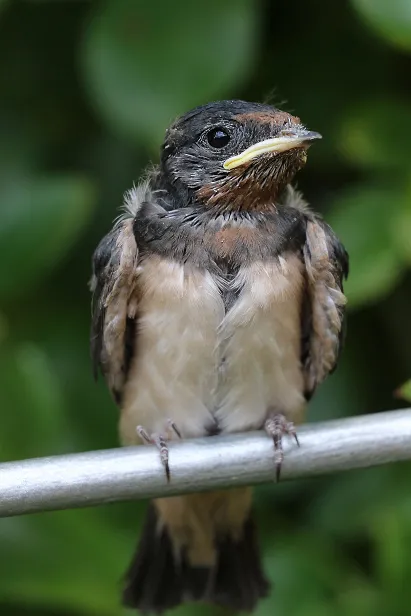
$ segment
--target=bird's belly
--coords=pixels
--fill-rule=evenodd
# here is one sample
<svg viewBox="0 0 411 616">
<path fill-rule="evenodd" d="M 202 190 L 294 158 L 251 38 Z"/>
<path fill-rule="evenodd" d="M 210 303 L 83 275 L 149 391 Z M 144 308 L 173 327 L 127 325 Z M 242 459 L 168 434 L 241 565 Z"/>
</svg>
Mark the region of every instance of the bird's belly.
<svg viewBox="0 0 411 616">
<path fill-rule="evenodd" d="M 303 376 L 301 368 L 301 304 L 304 281 L 302 264 L 297 255 L 289 255 L 275 262 L 265 263 L 258 262 L 240 271 L 239 279 L 242 289 L 237 301 L 225 317 L 220 328 L 220 348 L 223 372 L 219 382 L 216 404 L 216 418 L 221 432 L 232 432 L 261 428 L 269 412 L 285 414 L 290 421 L 300 422 L 305 405 Z"/>
<path fill-rule="evenodd" d="M 301 261 L 296 257 L 270 263 L 256 263 L 240 270 L 232 285 L 239 297 L 226 314 L 222 297 L 221 282 L 207 272 L 150 255 L 143 263 L 140 272 L 140 293 L 135 353 L 128 376 L 120 424 L 121 438 L 126 445 L 138 441 L 135 429 L 140 423 L 148 432 L 165 432 L 168 419 L 173 420 L 184 438 L 208 434 L 217 428 L 226 433 L 261 427 L 269 409 L 286 414 L 290 420 L 297 421 L 304 405 L 303 380 L 300 364 L 300 310 L 303 279 Z"/>
<path fill-rule="evenodd" d="M 213 416 L 214 398 L 218 382 L 218 327 L 224 317 L 224 303 L 218 286 L 212 275 L 189 265 L 185 265 L 153 255 L 143 261 L 139 274 L 139 285 L 140 293 L 134 357 L 128 374 L 120 423 L 120 431 L 123 442 L 127 444 L 139 441 L 134 428 L 140 423 L 149 432 L 164 432 L 168 419 L 174 421 L 183 437 L 201 436 L 214 429 L 215 423 Z"/>
</svg>

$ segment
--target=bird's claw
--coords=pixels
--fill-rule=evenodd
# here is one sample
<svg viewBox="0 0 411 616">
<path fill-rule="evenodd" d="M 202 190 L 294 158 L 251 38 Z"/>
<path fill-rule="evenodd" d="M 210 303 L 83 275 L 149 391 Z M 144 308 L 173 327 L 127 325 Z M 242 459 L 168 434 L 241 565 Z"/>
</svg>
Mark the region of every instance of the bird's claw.
<svg viewBox="0 0 411 616">
<path fill-rule="evenodd" d="M 181 438 L 181 434 L 176 425 L 172 420 L 167 420 L 167 424 L 166 435 L 157 433 L 153 433 L 149 434 L 143 426 L 139 425 L 136 429 L 137 433 L 144 443 L 151 444 L 156 446 L 160 453 L 160 460 L 165 469 L 166 476 L 169 483 L 170 479 L 169 456 L 169 449 L 167 443 L 170 439 L 170 429 L 176 434 L 178 438 Z"/>
<path fill-rule="evenodd" d="M 278 482 L 280 478 L 282 464 L 284 459 L 284 453 L 282 443 L 282 438 L 285 434 L 291 436 L 295 439 L 297 446 L 300 446 L 294 423 L 288 421 L 283 414 L 278 413 L 270 416 L 265 422 L 264 428 L 268 436 L 269 436 L 273 439 L 275 456 L 276 472 L 276 481 Z"/>
</svg>

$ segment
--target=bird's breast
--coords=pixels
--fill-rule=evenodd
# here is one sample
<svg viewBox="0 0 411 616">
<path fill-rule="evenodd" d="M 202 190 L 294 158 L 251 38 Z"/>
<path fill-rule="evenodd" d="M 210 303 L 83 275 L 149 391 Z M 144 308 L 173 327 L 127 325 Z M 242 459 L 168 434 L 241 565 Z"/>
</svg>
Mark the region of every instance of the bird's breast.
<svg viewBox="0 0 411 616">
<path fill-rule="evenodd" d="M 300 358 L 300 310 L 303 282 L 302 264 L 298 256 L 290 254 L 267 262 L 258 262 L 242 267 L 228 277 L 152 254 L 145 256 L 138 269 L 138 316 L 134 355 L 125 390 L 121 427 L 125 443 L 135 442 L 135 426 L 141 424 L 153 432 L 162 432 L 167 419 L 172 419 L 185 437 L 199 436 L 215 431 L 237 431 L 261 427 L 269 407 L 277 407 L 284 412 L 298 413 L 303 404 Z M 228 292 L 235 298 L 229 308 L 224 300 Z"/>
</svg>

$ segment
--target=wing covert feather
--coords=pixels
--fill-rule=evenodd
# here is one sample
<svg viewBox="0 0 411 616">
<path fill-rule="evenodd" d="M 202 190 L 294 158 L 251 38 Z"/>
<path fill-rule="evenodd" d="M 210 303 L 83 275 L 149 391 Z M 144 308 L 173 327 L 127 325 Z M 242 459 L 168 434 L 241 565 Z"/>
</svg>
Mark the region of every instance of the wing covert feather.
<svg viewBox="0 0 411 616">
<path fill-rule="evenodd" d="M 93 256 L 93 273 L 90 285 L 93 293 L 91 339 L 91 351 L 95 376 L 100 368 L 116 401 L 119 402 L 126 377 L 130 353 L 130 337 L 135 331 L 135 320 L 137 308 L 136 298 L 138 250 L 133 232 L 133 219 L 129 218 L 120 221 L 100 242 Z"/>
<path fill-rule="evenodd" d="M 302 349 L 302 360 L 306 383 L 306 397 L 310 397 L 316 388 L 336 367 L 342 347 L 345 333 L 346 299 L 343 289 L 343 281 L 348 275 L 348 254 L 328 224 L 319 218 L 314 217 L 307 220 L 306 241 L 304 248 L 304 258 L 307 274 L 307 293 L 303 313 L 302 328 L 303 332 Z"/>
</svg>

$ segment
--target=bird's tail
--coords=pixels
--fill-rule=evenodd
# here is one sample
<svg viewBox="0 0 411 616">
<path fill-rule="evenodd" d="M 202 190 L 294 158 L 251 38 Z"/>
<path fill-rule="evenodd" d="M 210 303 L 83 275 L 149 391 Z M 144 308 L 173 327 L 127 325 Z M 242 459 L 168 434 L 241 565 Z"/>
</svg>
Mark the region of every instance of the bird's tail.
<svg viewBox="0 0 411 616">
<path fill-rule="evenodd" d="M 230 608 L 239 611 L 252 611 L 260 598 L 268 595 L 269 585 L 262 571 L 254 524 L 250 515 L 246 518 L 241 535 L 236 540 L 228 535 L 215 539 L 216 556 L 214 566 L 197 566 L 190 564 L 186 549 L 176 549 L 166 525 L 159 523 L 159 514 L 155 506 L 150 504 L 148 513 L 138 549 L 126 574 L 123 602 L 125 606 L 138 609 L 145 613 L 160 613 L 188 601 L 203 601 Z"/>
</svg>

